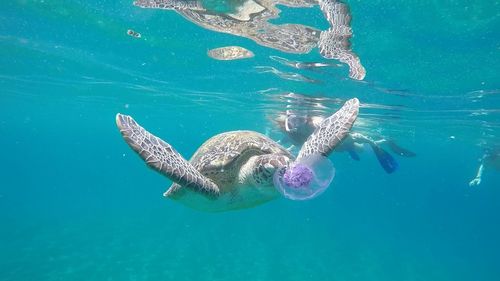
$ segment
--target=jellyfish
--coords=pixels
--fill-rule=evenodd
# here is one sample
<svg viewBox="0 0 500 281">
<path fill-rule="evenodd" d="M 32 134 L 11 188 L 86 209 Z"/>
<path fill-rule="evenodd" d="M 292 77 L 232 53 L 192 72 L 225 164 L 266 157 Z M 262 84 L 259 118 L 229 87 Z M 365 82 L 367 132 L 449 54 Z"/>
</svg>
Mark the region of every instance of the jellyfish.
<svg viewBox="0 0 500 281">
<path fill-rule="evenodd" d="M 334 178 L 335 170 L 331 161 L 327 158 L 321 155 L 313 154 L 294 163 L 291 166 L 279 169 L 275 172 L 273 180 L 276 188 L 284 197 L 293 200 L 308 200 L 318 196 L 326 190 Z"/>
</svg>

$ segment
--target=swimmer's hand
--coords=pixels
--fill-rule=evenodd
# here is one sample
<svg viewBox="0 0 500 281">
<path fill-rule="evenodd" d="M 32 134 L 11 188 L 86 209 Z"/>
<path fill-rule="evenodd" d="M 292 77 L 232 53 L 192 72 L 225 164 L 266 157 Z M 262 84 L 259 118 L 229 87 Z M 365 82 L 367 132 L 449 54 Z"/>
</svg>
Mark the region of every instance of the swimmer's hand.
<svg viewBox="0 0 500 281">
<path fill-rule="evenodd" d="M 474 178 L 472 181 L 469 182 L 469 186 L 473 187 L 474 186 L 478 186 L 481 182 L 481 178 L 479 177 Z"/>
</svg>

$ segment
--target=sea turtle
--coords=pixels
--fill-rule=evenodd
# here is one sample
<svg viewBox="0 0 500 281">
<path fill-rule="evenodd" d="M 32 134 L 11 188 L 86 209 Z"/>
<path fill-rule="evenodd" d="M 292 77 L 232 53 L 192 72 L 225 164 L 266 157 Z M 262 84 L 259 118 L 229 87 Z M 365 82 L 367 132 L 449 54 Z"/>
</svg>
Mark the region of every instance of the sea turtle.
<svg viewBox="0 0 500 281">
<path fill-rule="evenodd" d="M 172 146 L 147 131 L 139 125 L 129 116 L 117 114 L 116 122 L 124 139 L 129 145 L 150 167 L 164 175 L 174 182 L 163 196 L 179 201 L 193 208 L 208 211 L 225 211 L 252 207 L 277 198 L 280 194 L 273 185 L 274 172 L 278 169 L 286 169 L 295 163 L 314 155 L 328 156 L 336 145 L 347 135 L 357 117 L 359 109 L 359 100 L 355 98 L 346 102 L 340 110 L 324 120 L 303 145 L 297 158 L 279 144 L 262 134 L 252 131 L 232 131 L 219 134 L 211 138 L 201 145 L 188 163 Z"/>
</svg>

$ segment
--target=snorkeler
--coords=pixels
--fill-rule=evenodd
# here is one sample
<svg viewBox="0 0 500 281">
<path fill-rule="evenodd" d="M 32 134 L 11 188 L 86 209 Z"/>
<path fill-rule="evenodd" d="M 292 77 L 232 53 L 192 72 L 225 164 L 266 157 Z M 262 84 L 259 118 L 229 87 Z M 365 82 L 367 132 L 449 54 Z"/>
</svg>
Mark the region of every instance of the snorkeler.
<svg viewBox="0 0 500 281">
<path fill-rule="evenodd" d="M 472 180 L 469 182 L 469 186 L 476 186 L 480 184 L 481 184 L 483 171 L 486 167 L 490 167 L 496 170 L 496 171 L 500 171 L 500 147 L 496 147 L 496 148 L 491 149 L 486 149 L 484 154 L 480 161 L 481 161 L 477 171 L 476 177 Z"/>
<path fill-rule="evenodd" d="M 334 152 L 345 152 L 349 153 L 350 157 L 356 161 L 360 161 L 359 153 L 365 150 L 365 145 L 369 145 L 374 153 L 383 169 L 388 173 L 392 173 L 398 168 L 398 164 L 395 158 L 386 150 L 382 146 L 387 146 L 393 153 L 403 157 L 413 157 L 417 154 L 400 146 L 392 140 L 384 138 L 375 139 L 357 132 L 351 131 L 342 142 L 335 148 Z M 291 110 L 289 109 L 284 112 L 279 113 L 277 117 L 271 118 L 275 124 L 286 137 L 284 140 L 291 143 L 295 146 L 300 147 L 315 130 L 325 117 L 317 110 Z M 316 109 L 322 106 L 317 104 L 298 94 L 290 93 L 286 97 L 294 98 L 293 103 L 298 103 L 300 107 L 308 106 Z"/>
</svg>

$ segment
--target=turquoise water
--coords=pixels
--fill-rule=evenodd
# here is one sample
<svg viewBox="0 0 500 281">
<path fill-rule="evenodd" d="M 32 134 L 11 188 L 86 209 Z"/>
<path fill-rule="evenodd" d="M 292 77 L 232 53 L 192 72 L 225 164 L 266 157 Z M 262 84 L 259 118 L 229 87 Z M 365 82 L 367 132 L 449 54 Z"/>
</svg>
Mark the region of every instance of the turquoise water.
<svg viewBox="0 0 500 281">
<path fill-rule="evenodd" d="M 97 1 L 21 0 L 0 2 L 0 145 L 3 149 L 0 167 L 0 280 L 499 280 L 500 251 L 500 172 L 486 168 L 481 185 L 472 188 L 467 184 L 475 175 L 484 148 L 500 143 L 499 6 L 497 1 L 348 1 L 352 15 L 352 46 L 368 71 L 364 82 L 349 80 L 346 66 L 332 67 L 319 72 L 289 68 L 270 59 L 269 55 L 300 61 L 324 61 L 315 49 L 310 54 L 289 54 L 263 47 L 246 38 L 205 30 L 171 11 L 143 9 L 133 6 L 131 1 Z M 353 161 L 346 153 L 334 153 L 330 158 L 335 164 L 337 174 L 330 188 L 317 199 L 301 202 L 280 199 L 251 209 L 215 214 L 196 211 L 161 196 L 171 181 L 147 168 L 122 139 L 113 120 L 117 112 L 130 114 L 151 131 L 168 141 L 187 159 L 208 137 L 228 130 L 249 129 L 279 137 L 268 118 L 287 106 L 283 91 L 324 98 L 327 112 L 334 112 L 343 100 L 357 96 L 362 104 L 356 130 L 391 137 L 417 154 L 413 159 L 396 156 L 400 169 L 387 175 L 370 152 L 361 154 L 361 161 Z M 284 8 L 279 22 L 301 23 L 324 28 L 327 24 L 318 7 L 307 9 Z M 207 49 L 236 44 L 254 51 L 253 59 L 234 61 L 214 61 L 206 55 Z M 270 73 L 259 73 L 257 66 L 271 66 L 286 72 L 296 72 L 322 82 L 316 84 L 287 80 Z M 141 39 L 126 35 L 129 28 L 141 33 Z"/>
</svg>

